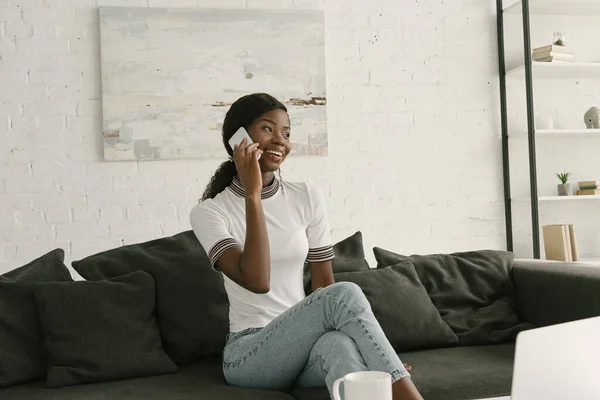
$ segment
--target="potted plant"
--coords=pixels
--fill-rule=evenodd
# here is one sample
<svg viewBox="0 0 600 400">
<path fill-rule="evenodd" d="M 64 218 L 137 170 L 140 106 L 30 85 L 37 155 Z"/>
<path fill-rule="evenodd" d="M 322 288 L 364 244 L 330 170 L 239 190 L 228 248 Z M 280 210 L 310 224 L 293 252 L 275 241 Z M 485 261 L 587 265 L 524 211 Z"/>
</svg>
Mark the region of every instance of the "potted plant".
<svg viewBox="0 0 600 400">
<path fill-rule="evenodd" d="M 562 184 L 558 184 L 558 195 L 561 196 L 573 196 L 574 194 L 574 188 L 568 181 L 570 177 L 571 173 L 560 173 L 555 175 L 560 179 L 561 183 Z"/>
</svg>

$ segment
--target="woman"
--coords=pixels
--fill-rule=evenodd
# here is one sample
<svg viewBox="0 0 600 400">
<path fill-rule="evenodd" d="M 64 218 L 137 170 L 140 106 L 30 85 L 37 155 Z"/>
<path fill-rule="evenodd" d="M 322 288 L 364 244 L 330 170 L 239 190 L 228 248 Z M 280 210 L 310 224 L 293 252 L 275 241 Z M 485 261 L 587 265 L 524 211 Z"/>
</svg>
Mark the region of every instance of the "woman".
<svg viewBox="0 0 600 400">
<path fill-rule="evenodd" d="M 348 373 L 369 370 L 386 371 L 392 375 L 393 399 L 422 399 L 411 380 L 410 375 L 387 340 L 360 288 L 351 282 L 334 283 L 331 261 L 334 257 L 324 199 L 317 187 L 304 183 L 285 182 L 274 175 L 290 152 L 290 119 L 284 105 L 268 94 L 261 93 L 244 96 L 233 103 L 224 120 L 222 132 L 224 146 L 231 158 L 220 166 L 206 188 L 202 200 L 191 212 L 190 220 L 194 231 L 216 270 L 222 271 L 230 305 L 230 331 L 223 354 L 224 376 L 230 385 L 251 388 L 287 390 L 293 387 L 312 387 L 326 385 L 331 394 L 333 382 Z M 245 141 L 231 150 L 227 141 L 241 127 L 245 127 L 254 143 L 247 146 Z M 303 286 L 303 270 L 305 261 L 310 264 L 313 293 L 306 298 Z"/>
</svg>

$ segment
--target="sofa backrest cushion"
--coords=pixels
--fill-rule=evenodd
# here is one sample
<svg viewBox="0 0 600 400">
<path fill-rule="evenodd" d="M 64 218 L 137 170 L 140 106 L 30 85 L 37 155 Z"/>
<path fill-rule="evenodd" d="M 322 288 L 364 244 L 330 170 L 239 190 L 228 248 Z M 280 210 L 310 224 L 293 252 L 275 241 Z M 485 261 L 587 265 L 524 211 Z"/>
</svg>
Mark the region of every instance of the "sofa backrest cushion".
<svg viewBox="0 0 600 400">
<path fill-rule="evenodd" d="M 177 367 L 164 351 L 154 314 L 156 300 L 155 283 L 151 275 L 143 271 L 134 272 L 107 280 L 41 283 L 35 285 L 33 292 L 44 333 L 44 342 L 48 355 L 47 387 L 53 388 L 78 384 L 177 372 Z"/>
<path fill-rule="evenodd" d="M 408 260 L 401 263 L 383 268 L 356 272 L 334 273 L 335 282 L 346 281 L 356 283 L 362 290 L 369 302 L 376 318 L 390 343 L 397 352 L 401 352 L 449 346 L 458 343 L 458 338 L 442 318 L 439 312 L 429 297 L 418 277 L 413 264 Z"/>
<path fill-rule="evenodd" d="M 228 331 L 228 318 L 229 302 L 223 284 L 222 274 L 213 270 L 206 254 L 193 232 L 189 230 L 172 236 L 111 249 L 73 262 L 72 266 L 84 279 L 94 281 L 113 278 L 139 270 L 147 272 L 153 277 L 156 284 L 156 318 L 166 353 L 177 364 L 187 363 L 209 354 L 218 354 L 222 351 Z"/>
<path fill-rule="evenodd" d="M 166 353 L 176 364 L 184 364 L 210 354 L 220 354 L 224 348 L 226 336 L 229 331 L 229 303 L 224 286 L 222 273 L 214 270 L 203 248 L 192 230 L 171 236 L 112 249 L 73 262 L 72 266 L 84 279 L 92 281 L 113 278 L 141 269 L 152 275 L 156 283 L 157 298 L 156 311 L 157 322 Z M 369 268 L 364 256 L 361 233 L 357 232 L 350 237 L 334 245 L 335 258 L 333 262 L 334 271 L 364 270 Z M 304 272 L 304 283 L 310 287 L 310 272 L 307 265 Z"/>
<path fill-rule="evenodd" d="M 443 318 L 458 336 L 460 345 L 478 345 L 508 342 L 514 341 L 519 332 L 533 326 L 519 321 L 515 291 L 510 277 L 514 256 L 512 252 L 492 250 L 480 250 L 442 254 L 415 255 L 406 256 L 376 247 L 374 251 L 379 269 L 409 259 L 414 265 L 417 273 L 427 292 Z"/>
<path fill-rule="evenodd" d="M 39 282 L 59 282 L 72 280 L 70 273 L 64 263 L 64 249 L 55 249 L 26 265 L 0 276 L 0 388 L 38 380 L 45 378 L 47 357 L 43 344 L 43 333 L 36 307 L 29 284 Z"/>
</svg>

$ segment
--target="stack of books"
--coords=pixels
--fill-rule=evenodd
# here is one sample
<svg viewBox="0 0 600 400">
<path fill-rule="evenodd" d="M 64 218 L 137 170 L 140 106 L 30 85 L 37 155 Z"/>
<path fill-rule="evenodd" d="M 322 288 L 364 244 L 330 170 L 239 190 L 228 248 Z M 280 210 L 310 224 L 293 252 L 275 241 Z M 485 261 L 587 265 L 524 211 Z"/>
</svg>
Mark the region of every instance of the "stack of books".
<svg viewBox="0 0 600 400">
<path fill-rule="evenodd" d="M 548 260 L 565 261 L 579 261 L 578 253 L 574 228 L 573 224 L 556 224 L 554 225 L 547 225 L 543 226 L 543 235 L 546 259 Z"/>
<path fill-rule="evenodd" d="M 583 182 L 578 182 L 579 187 L 577 193 L 577 195 L 600 195 L 600 182 L 596 181 L 581 181 Z"/>
<path fill-rule="evenodd" d="M 534 61 L 539 62 L 553 62 L 560 61 L 565 62 L 574 61 L 575 59 L 574 53 L 569 50 L 563 46 L 549 45 L 534 49 L 532 57 Z"/>
</svg>

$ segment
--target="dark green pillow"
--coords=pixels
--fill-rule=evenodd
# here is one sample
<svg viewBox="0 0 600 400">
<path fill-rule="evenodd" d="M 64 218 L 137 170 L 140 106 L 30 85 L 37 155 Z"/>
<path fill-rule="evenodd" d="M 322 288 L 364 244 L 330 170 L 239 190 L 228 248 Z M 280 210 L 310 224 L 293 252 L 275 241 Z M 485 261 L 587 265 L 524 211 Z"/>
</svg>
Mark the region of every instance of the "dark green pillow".
<svg viewBox="0 0 600 400">
<path fill-rule="evenodd" d="M 157 298 L 156 317 L 165 350 L 171 359 L 178 364 L 187 363 L 209 354 L 220 354 L 224 348 L 226 336 L 229 330 L 229 302 L 224 287 L 222 274 L 213 270 L 205 251 L 191 230 L 176 235 L 112 249 L 96 254 L 72 263 L 75 270 L 86 280 L 94 281 L 116 277 L 141 269 L 151 274 L 156 283 Z"/>
<path fill-rule="evenodd" d="M 404 262 L 399 264 L 380 269 L 357 272 L 335 273 L 335 282 L 352 282 L 360 286 L 370 303 L 374 314 L 390 343 L 397 352 L 402 352 L 422 349 L 442 347 L 452 345 L 458 342 L 458 338 L 440 316 L 439 312 L 432 302 L 419 279 L 412 263 Z"/>
<path fill-rule="evenodd" d="M 332 262 L 332 268 L 334 273 L 339 272 L 345 272 L 364 271 L 370 269 L 369 265 L 365 258 L 362 236 L 362 232 L 358 231 L 356 233 L 345 239 L 333 245 L 335 257 Z M 310 268 L 310 264 L 305 264 L 304 269 L 304 287 L 307 295 L 312 293 Z"/>
<path fill-rule="evenodd" d="M 108 280 L 93 282 L 81 281 L 37 284 L 33 292 L 44 333 L 44 344 L 48 354 L 48 372 L 46 383 L 48 387 L 53 388 L 88 382 L 95 382 L 177 372 L 177 367 L 164 352 L 154 314 L 156 293 L 153 277 L 144 271 L 138 271 Z"/>
<path fill-rule="evenodd" d="M 42 379 L 46 373 L 46 355 L 43 345 L 43 333 L 37 313 L 37 309 L 28 284 L 39 282 L 68 281 L 72 280 L 70 273 L 64 263 L 64 249 L 55 249 L 24 266 L 0 276 L 0 387 L 6 387 Z"/>
<path fill-rule="evenodd" d="M 405 256 L 375 247 L 374 253 L 380 269 L 407 260 L 413 263 L 420 280 L 443 318 L 458 336 L 460 345 L 486 345 L 514 341 L 518 333 L 533 326 L 518 320 L 516 294 L 510 278 L 514 256 L 512 252 L 493 250 L 479 250 L 440 254 L 415 255 Z"/>
</svg>

